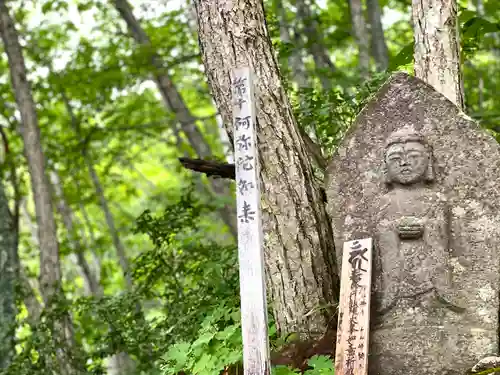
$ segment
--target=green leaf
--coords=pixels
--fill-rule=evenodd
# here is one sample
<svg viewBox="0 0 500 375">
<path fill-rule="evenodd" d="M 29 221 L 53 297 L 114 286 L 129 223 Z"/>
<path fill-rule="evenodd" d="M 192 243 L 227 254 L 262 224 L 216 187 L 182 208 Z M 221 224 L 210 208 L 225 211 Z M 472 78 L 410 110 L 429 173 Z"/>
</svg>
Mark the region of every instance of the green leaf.
<svg viewBox="0 0 500 375">
<path fill-rule="evenodd" d="M 312 367 L 316 370 L 320 370 L 325 369 L 334 371 L 333 370 L 333 365 L 332 361 L 329 357 L 325 356 L 323 356 L 315 355 L 308 360 L 308 365 Z"/>
<path fill-rule="evenodd" d="M 459 20 L 460 24 L 462 24 L 468 21 L 472 18 L 477 16 L 477 12 L 469 10 L 464 10 L 460 12 L 459 16 Z"/>
<path fill-rule="evenodd" d="M 401 49 L 399 53 L 394 57 L 391 60 L 389 71 L 393 71 L 397 69 L 398 67 L 409 64 L 413 62 L 414 44 L 414 42 L 411 42 Z"/>
<path fill-rule="evenodd" d="M 222 332 L 218 332 L 215 336 L 217 339 L 221 340 L 225 340 L 232 336 L 232 335 L 240 329 L 239 325 L 233 325 L 226 327 Z"/>
<path fill-rule="evenodd" d="M 300 373 L 300 371 L 298 370 L 293 370 L 289 367 L 287 366 L 280 365 L 272 367 L 271 372 L 272 375 L 294 375 Z"/>
<path fill-rule="evenodd" d="M 43 4 L 41 9 L 43 14 L 45 14 L 51 11 L 53 6 L 54 6 L 55 1 L 47 1 L 47 2 Z"/>
<path fill-rule="evenodd" d="M 483 18 L 479 17 L 474 17 L 466 21 L 462 29 L 463 37 L 466 38 L 479 38 L 485 35 L 485 34 L 500 31 L 500 25 L 497 23 L 493 23 Z"/>
<path fill-rule="evenodd" d="M 167 361 L 175 361 L 179 365 L 183 366 L 186 362 L 188 358 L 191 346 L 191 344 L 184 342 L 180 342 L 170 347 L 167 352 L 163 357 Z"/>
<path fill-rule="evenodd" d="M 205 344 L 207 344 L 213 339 L 216 334 L 216 332 L 207 332 L 203 334 L 192 344 L 192 346 L 193 348 L 201 346 Z"/>
<path fill-rule="evenodd" d="M 193 373 L 196 374 L 218 375 L 220 372 L 223 368 L 218 369 L 214 368 L 214 362 L 215 357 L 209 354 L 205 353 L 204 353 L 198 361 L 194 364 L 193 369 Z"/>
</svg>

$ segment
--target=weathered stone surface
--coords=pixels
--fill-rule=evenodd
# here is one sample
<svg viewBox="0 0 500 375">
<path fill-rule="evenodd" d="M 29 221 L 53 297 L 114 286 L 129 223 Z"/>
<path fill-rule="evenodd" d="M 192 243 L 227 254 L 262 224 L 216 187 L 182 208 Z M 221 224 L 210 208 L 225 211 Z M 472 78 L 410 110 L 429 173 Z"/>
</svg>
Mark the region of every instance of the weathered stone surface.
<svg viewBox="0 0 500 375">
<path fill-rule="evenodd" d="M 480 128 L 447 99 L 422 81 L 399 72 L 391 78 L 360 114 L 339 148 L 328 169 L 327 187 L 328 211 L 332 218 L 339 264 L 343 242 L 364 237 L 374 237 L 374 252 L 369 367 L 370 375 L 429 375 L 464 374 L 481 359 L 498 352 L 498 331 L 500 268 L 500 148 L 496 141 Z"/>
</svg>

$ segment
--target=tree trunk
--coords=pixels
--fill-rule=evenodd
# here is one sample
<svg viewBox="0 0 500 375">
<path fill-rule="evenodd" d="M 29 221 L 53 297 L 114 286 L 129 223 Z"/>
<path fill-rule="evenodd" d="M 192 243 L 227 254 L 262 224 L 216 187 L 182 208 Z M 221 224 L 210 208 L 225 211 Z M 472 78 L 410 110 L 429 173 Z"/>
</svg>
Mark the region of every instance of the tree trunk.
<svg viewBox="0 0 500 375">
<path fill-rule="evenodd" d="M 133 289 L 133 282 L 131 277 L 129 264 L 125 249 L 120 239 L 113 216 L 104 193 L 104 190 L 87 149 L 85 147 L 82 151 L 82 157 L 88 169 L 90 177 L 95 189 L 99 204 L 104 214 L 105 218 L 117 255 L 120 266 L 124 275 L 127 290 L 130 291 Z M 131 357 L 125 352 L 119 352 L 114 354 L 109 358 L 108 365 L 108 372 L 111 374 L 131 373 L 135 367 L 135 363 Z M 70 100 L 67 96 L 65 90 L 61 88 L 61 95 L 70 119 L 71 123 L 76 135 L 80 136 L 80 124 L 73 110 Z M 95 278 L 97 296 L 103 295 L 103 289 L 99 282 L 100 278 Z M 135 308 L 138 312 L 142 311 L 140 304 L 138 303 Z"/>
<path fill-rule="evenodd" d="M 19 267 L 20 280 L 22 292 L 23 301 L 28 312 L 28 319 L 27 319 L 30 324 L 36 324 L 42 312 L 43 307 L 38 299 L 34 288 L 31 284 L 30 280 L 25 271 L 23 267 Z"/>
<path fill-rule="evenodd" d="M 152 66 L 155 70 L 153 76 L 155 82 L 167 108 L 175 114 L 177 120 L 180 124 L 182 132 L 185 134 L 190 144 L 200 158 L 207 158 L 211 156 L 211 150 L 209 145 L 196 125 L 196 117 L 191 113 L 183 99 L 167 72 L 167 69 L 162 62 L 158 54 L 153 51 L 151 61 Z M 128 26 L 129 32 L 137 43 L 153 49 L 150 39 L 135 17 L 127 0 L 114 0 L 115 7 Z M 221 210 L 221 217 L 235 238 L 237 234 L 236 215 L 236 209 L 231 205 L 226 205 Z M 218 180 L 211 180 L 210 183 L 213 190 L 216 194 L 225 197 L 230 196 L 230 189 L 226 182 Z"/>
<path fill-rule="evenodd" d="M 73 252 L 76 257 L 76 262 L 80 269 L 88 294 L 96 296 L 103 296 L 103 291 L 98 279 L 93 272 L 85 257 L 85 247 L 78 235 L 75 226 L 75 217 L 73 211 L 66 201 L 62 186 L 57 172 L 51 171 L 50 176 L 52 181 L 52 185 L 57 199 L 57 207 L 69 237 Z"/>
<path fill-rule="evenodd" d="M 113 216 L 110 209 L 101 183 L 93 164 L 88 155 L 84 155 L 85 161 L 98 198 L 99 204 L 105 216 L 105 219 L 115 248 L 117 253 L 119 263 L 125 278 L 127 289 L 131 289 L 133 285 L 130 273 L 129 264 L 123 244 L 120 239 L 116 227 Z"/>
<path fill-rule="evenodd" d="M 87 230 L 88 236 L 90 240 L 89 248 L 92 255 L 93 272 L 99 283 L 101 279 L 101 261 L 99 256 L 95 250 L 95 245 L 97 241 L 93 227 L 85 206 L 80 200 L 78 206 L 84 222 L 84 224 Z M 81 187 L 78 179 L 76 177 L 74 180 L 77 190 L 81 192 Z"/>
<path fill-rule="evenodd" d="M 15 283 L 18 278 L 18 269 L 16 264 L 17 250 L 16 231 L 12 216 L 9 209 L 7 196 L 5 194 L 3 183 L 0 182 L 0 292 L 0 370 L 8 367 L 15 352 L 15 342 L 16 314 L 17 310 L 16 306 Z"/>
<path fill-rule="evenodd" d="M 358 65 L 362 77 L 367 78 L 369 74 L 370 57 L 369 50 L 369 45 L 367 28 L 363 9 L 362 0 L 349 0 L 349 4 L 352 27 L 352 34 L 358 47 L 359 59 Z"/>
<path fill-rule="evenodd" d="M 415 76 L 428 83 L 463 110 L 464 106 L 464 93 L 460 66 L 459 37 L 457 18 L 457 0 L 412 0 L 412 9 L 415 45 L 414 52 L 414 64 Z"/>
<path fill-rule="evenodd" d="M 88 294 L 99 298 L 105 294 L 99 279 L 92 270 L 85 257 L 85 247 L 76 232 L 76 229 L 74 224 L 75 218 L 73 211 L 66 201 L 59 177 L 56 172 L 52 171 L 51 174 L 52 183 L 58 199 L 58 209 L 71 241 L 77 265 L 84 280 Z M 108 361 L 108 375 L 119 374 L 131 374 L 136 365 L 127 352 L 119 352 L 111 356 Z M 119 237 L 115 238 L 117 234 L 115 229 L 112 236 L 116 248 L 116 241 L 118 240 L 121 251 L 125 252 Z M 127 279 L 128 271 L 125 276 L 127 281 L 128 288 L 131 288 L 131 278 Z M 125 264 L 128 270 L 128 262 L 125 257 L 125 261 L 120 261 L 121 267 Z M 97 182 L 98 190 L 102 192 L 102 188 L 98 179 L 93 184 Z M 104 211 L 110 215 L 106 200 L 105 201 L 107 210 Z M 97 179 L 96 171 L 92 167 L 93 173 Z M 112 228 L 114 229 L 114 222 L 111 215 Z M 101 208 L 102 206 L 102 198 L 101 200 Z"/>
<path fill-rule="evenodd" d="M 0 0 L 0 31 L 9 63 L 11 80 L 17 104 L 21 115 L 22 123 L 20 131 L 24 144 L 24 152 L 27 159 L 38 224 L 38 235 L 40 247 L 40 285 L 41 293 L 47 308 L 51 308 L 53 300 L 64 298 L 62 288 L 58 241 L 50 191 L 45 168 L 45 160 L 41 144 L 36 109 L 27 75 L 21 48 L 16 30 L 5 0 Z M 64 314 L 59 321 L 55 323 L 55 336 L 60 339 L 64 346 L 57 354 L 60 364 L 62 374 L 72 374 L 78 372 L 70 359 L 75 346 L 71 321 L 68 314 Z"/>
<path fill-rule="evenodd" d="M 317 21 L 314 18 L 309 4 L 307 4 L 305 0 L 297 0 L 296 3 L 298 19 L 302 22 L 303 28 L 303 32 L 307 40 L 306 45 L 306 49 L 313 58 L 318 75 L 319 75 L 321 84 L 324 90 L 329 90 L 332 85 L 329 75 L 336 70 L 336 68 L 328 55 L 321 33 L 318 29 Z"/>
<path fill-rule="evenodd" d="M 288 64 L 294 81 L 296 82 L 299 89 L 308 87 L 309 85 L 307 76 L 305 71 L 300 47 L 295 45 L 288 58 Z M 281 41 L 290 45 L 294 45 L 288 24 L 288 21 L 285 8 L 284 8 L 282 0 L 274 0 L 274 10 L 278 19 L 279 24 L 280 36 Z"/>
<path fill-rule="evenodd" d="M 370 23 L 372 52 L 378 71 L 386 71 L 389 65 L 389 55 L 381 19 L 382 15 L 380 7 L 379 0 L 367 0 L 367 6 L 369 22 Z"/>
<path fill-rule="evenodd" d="M 265 22 L 262 0 L 241 0 L 230 2 L 223 0 L 196 0 L 195 4 L 198 17 L 199 39 L 206 72 L 213 95 L 227 128 L 228 133 L 232 134 L 232 93 L 230 79 L 232 69 L 237 66 L 252 66 L 256 76 L 257 106 L 257 125 L 261 170 L 263 225 L 265 240 L 267 283 L 278 327 L 283 332 L 297 332 L 303 337 L 310 337 L 324 332 L 328 324 L 334 322 L 332 307 L 338 295 L 338 278 L 336 272 L 332 231 L 318 187 L 315 181 L 305 148 L 280 79 L 280 75 Z"/>
</svg>

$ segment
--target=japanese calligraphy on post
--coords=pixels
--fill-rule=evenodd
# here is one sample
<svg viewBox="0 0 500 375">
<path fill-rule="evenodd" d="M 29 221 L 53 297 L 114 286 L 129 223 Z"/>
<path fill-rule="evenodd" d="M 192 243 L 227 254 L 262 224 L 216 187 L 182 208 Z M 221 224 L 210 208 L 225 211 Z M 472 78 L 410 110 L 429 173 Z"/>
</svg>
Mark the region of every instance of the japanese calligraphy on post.
<svg viewBox="0 0 500 375">
<path fill-rule="evenodd" d="M 372 265 L 372 238 L 344 242 L 342 270 L 336 350 L 336 360 L 335 369 L 336 375 L 368 375 L 368 346 L 370 303 Z"/>
<path fill-rule="evenodd" d="M 259 169 L 256 127 L 256 112 L 254 100 L 254 90 L 251 71 L 248 67 L 233 70 L 232 84 L 234 141 L 236 177 L 237 216 L 238 222 L 238 244 L 243 345 L 243 362 L 245 375 L 270 375 L 269 345 L 268 340 L 266 294 L 264 268 L 263 235 L 261 224 L 259 180 Z"/>
</svg>

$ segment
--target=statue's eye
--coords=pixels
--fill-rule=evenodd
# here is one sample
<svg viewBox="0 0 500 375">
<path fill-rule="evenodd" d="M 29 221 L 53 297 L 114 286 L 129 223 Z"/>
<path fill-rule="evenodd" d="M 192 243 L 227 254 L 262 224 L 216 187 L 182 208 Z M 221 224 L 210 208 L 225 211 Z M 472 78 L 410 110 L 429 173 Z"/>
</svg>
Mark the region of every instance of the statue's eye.
<svg viewBox="0 0 500 375">
<path fill-rule="evenodd" d="M 408 159 L 409 158 L 413 160 L 418 158 L 422 155 L 419 153 L 409 153 L 408 155 Z"/>
</svg>

